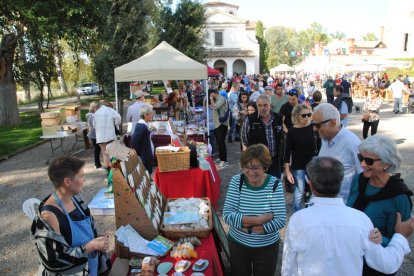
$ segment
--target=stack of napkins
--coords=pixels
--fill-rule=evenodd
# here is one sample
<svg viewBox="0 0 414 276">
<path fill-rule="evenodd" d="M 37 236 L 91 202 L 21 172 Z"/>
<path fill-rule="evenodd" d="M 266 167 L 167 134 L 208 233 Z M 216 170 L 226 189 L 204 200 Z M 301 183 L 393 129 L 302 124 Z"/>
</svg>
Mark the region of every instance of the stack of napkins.
<svg viewBox="0 0 414 276">
<path fill-rule="evenodd" d="M 149 241 L 145 239 L 137 233 L 135 229 L 130 225 L 126 225 L 128 226 L 121 226 L 115 233 L 117 240 L 123 244 L 123 246 L 128 247 L 130 252 L 138 253 L 140 254 L 154 256 L 159 256 L 160 254 L 148 247 L 146 245 L 150 242 Z"/>
</svg>

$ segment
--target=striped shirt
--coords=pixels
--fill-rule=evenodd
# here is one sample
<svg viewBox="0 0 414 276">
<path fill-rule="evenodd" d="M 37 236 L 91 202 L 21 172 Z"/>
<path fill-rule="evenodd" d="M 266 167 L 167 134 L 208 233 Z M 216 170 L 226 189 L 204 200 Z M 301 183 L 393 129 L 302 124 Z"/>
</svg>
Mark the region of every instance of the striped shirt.
<svg viewBox="0 0 414 276">
<path fill-rule="evenodd" d="M 274 182 L 278 180 L 276 177 L 268 175 L 264 184 L 260 187 L 254 187 L 248 184 L 246 178 L 239 192 L 240 175 L 235 175 L 231 179 L 223 209 L 223 219 L 230 226 L 229 234 L 229 238 L 245 246 L 252 247 L 261 247 L 273 244 L 279 240 L 279 230 L 285 226 L 286 222 L 286 208 L 282 184 L 279 184 L 273 193 Z M 263 224 L 264 230 L 264 234 L 259 234 L 255 233 L 249 234 L 242 231 L 241 228 L 243 227 L 242 220 L 243 215 L 252 216 L 258 216 L 265 213 L 273 213 L 273 219 Z"/>
</svg>

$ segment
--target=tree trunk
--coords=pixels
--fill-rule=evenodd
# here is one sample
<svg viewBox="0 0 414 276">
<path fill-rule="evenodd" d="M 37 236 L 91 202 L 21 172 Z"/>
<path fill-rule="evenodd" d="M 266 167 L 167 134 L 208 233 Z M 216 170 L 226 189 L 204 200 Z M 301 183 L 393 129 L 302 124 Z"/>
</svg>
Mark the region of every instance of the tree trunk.
<svg viewBox="0 0 414 276">
<path fill-rule="evenodd" d="M 15 83 L 14 78 L 12 67 L 13 66 L 15 50 L 17 46 L 17 36 L 14 34 L 7 34 L 2 37 L 0 44 L 0 126 L 11 125 L 19 125 L 20 121 L 17 103 L 17 97 L 16 92 L 17 88 Z"/>
<path fill-rule="evenodd" d="M 24 92 L 24 100 L 28 102 L 32 101 L 31 100 L 30 80 L 29 80 L 27 76 L 27 72 L 26 71 L 24 75 L 24 80 L 22 81 L 22 85 Z M 19 44 L 20 60 L 21 65 L 23 65 L 26 63 L 26 50 L 25 45 L 23 39 L 21 39 Z M 22 28 L 17 28 L 19 35 L 23 36 L 23 33 Z M 25 71 L 28 69 L 24 66 L 23 67 Z"/>
<path fill-rule="evenodd" d="M 64 77 L 62 66 L 63 61 L 62 60 L 62 55 L 60 47 L 57 41 L 54 46 L 54 56 L 57 73 L 59 83 L 61 88 L 61 92 L 67 95 L 69 94 L 68 90 Z"/>
</svg>

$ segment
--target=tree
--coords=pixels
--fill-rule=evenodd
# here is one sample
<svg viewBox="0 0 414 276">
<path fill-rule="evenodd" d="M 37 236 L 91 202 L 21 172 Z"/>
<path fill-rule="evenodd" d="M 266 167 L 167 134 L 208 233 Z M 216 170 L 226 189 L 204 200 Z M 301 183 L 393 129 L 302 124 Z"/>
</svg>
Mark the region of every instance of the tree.
<svg viewBox="0 0 414 276">
<path fill-rule="evenodd" d="M 332 39 L 344 40 L 342 39 L 346 38 L 346 34 L 345 33 L 340 31 L 336 31 L 335 33 L 331 33 L 330 35 Z"/>
<path fill-rule="evenodd" d="M 16 63 L 15 54 L 17 45 L 22 39 L 30 37 L 32 39 L 36 37 L 37 42 L 42 40 L 49 41 L 57 41 L 61 38 L 65 38 L 73 48 L 77 50 L 82 49 L 87 50 L 94 36 L 95 26 L 101 18 L 96 17 L 98 6 L 94 1 L 88 0 L 66 1 L 62 0 L 50 1 L 41 0 L 37 1 L 13 0 L 3 0 L 0 6 L 0 35 L 2 35 L 2 39 L 0 51 L 0 58 L 4 71 L 0 84 L 0 106 L 1 114 L 0 125 L 15 125 L 19 123 L 17 104 L 15 76 L 13 71 L 14 67 L 17 67 L 25 62 Z M 19 28 L 24 31 L 18 33 Z M 37 69 L 32 67 L 32 71 Z"/>
<path fill-rule="evenodd" d="M 362 37 L 361 37 L 363 41 L 374 41 L 378 40 L 375 34 L 376 33 L 371 32 L 367 32 L 364 36 L 363 34 Z"/>
<path fill-rule="evenodd" d="M 148 39 L 151 32 L 152 17 L 156 8 L 152 0 L 117 0 L 105 2 L 101 7 L 101 14 L 107 19 L 104 23 L 98 27 L 98 31 L 99 45 L 94 46 L 96 53 L 93 57 L 94 69 L 94 73 L 98 82 L 102 85 L 106 91 L 113 91 L 114 83 L 114 69 L 139 57 L 146 53 L 152 45 L 148 45 Z M 123 98 L 128 97 L 129 89 L 129 83 L 118 83 L 118 89 L 119 103 L 118 110 L 123 110 Z"/>
<path fill-rule="evenodd" d="M 256 38 L 258 41 L 260 49 L 260 63 L 259 68 L 260 72 L 263 72 L 268 71 L 268 68 L 266 64 L 267 54 L 267 45 L 266 41 L 264 37 L 264 27 L 262 22 L 260 21 L 259 20 L 256 24 Z"/>
<path fill-rule="evenodd" d="M 199 1 L 186 0 L 182 0 L 177 4 L 175 12 L 172 11 L 170 0 L 164 3 L 159 12 L 158 16 L 155 20 L 158 38 L 157 44 L 163 41 L 166 41 L 178 50 L 190 57 L 200 62 L 204 62 L 205 56 L 205 50 L 203 45 L 205 44 L 205 34 L 204 30 L 205 26 L 205 10 L 203 6 Z"/>
</svg>

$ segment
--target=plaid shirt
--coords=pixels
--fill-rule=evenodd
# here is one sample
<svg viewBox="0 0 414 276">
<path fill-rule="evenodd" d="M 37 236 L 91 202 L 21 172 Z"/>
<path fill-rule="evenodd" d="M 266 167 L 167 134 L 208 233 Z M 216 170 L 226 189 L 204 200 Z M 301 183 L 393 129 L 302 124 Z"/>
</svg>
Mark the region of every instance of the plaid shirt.
<svg viewBox="0 0 414 276">
<path fill-rule="evenodd" d="M 269 122 L 267 124 L 262 121 L 263 125 L 265 126 L 265 130 L 267 141 L 267 145 L 269 150 L 272 157 L 275 157 L 277 154 L 277 149 L 275 135 L 273 127 L 274 114 L 271 111 L 271 118 Z M 250 126 L 249 119 L 247 116 L 242 127 L 241 134 L 242 142 L 245 146 L 249 146 L 250 144 L 248 139 L 248 135 L 250 131 Z"/>
</svg>

